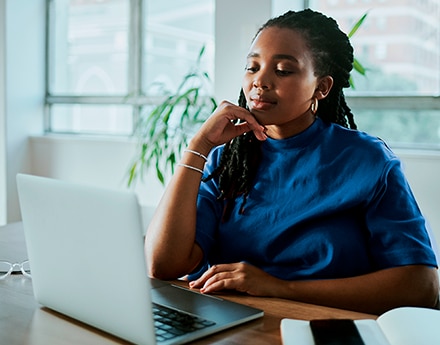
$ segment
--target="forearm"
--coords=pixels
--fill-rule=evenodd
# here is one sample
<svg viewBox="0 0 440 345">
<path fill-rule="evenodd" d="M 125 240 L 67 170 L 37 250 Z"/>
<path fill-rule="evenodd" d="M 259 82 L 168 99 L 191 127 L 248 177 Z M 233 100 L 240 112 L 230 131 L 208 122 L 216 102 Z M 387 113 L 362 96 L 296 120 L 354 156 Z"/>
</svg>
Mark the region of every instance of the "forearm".
<svg viewBox="0 0 440 345">
<path fill-rule="evenodd" d="M 150 275 L 165 279 L 175 278 L 188 273 L 200 263 L 203 254 L 200 249 L 195 243 L 195 238 L 197 197 L 202 175 L 196 170 L 203 170 L 205 162 L 203 158 L 190 152 L 185 152 L 180 163 L 187 166 L 178 166 L 175 173 L 166 190 L 147 231 L 145 246 Z M 207 156 L 213 147 L 223 144 L 244 133 L 252 130 L 261 141 L 267 138 L 264 132 L 265 128 L 260 125 L 249 111 L 223 100 L 219 105 L 217 109 L 203 125 L 191 141 L 188 148 L 201 154 Z M 242 120 L 239 124 L 235 124 L 237 119 Z"/>
<path fill-rule="evenodd" d="M 274 294 L 278 297 L 291 299 L 304 302 L 371 313 L 380 314 L 387 310 L 404 305 L 409 306 L 432 307 L 436 305 L 439 291 L 437 270 L 424 266 L 407 266 L 377 271 L 373 273 L 350 278 L 323 280 L 286 282 L 279 285 Z"/>
<path fill-rule="evenodd" d="M 194 269 L 201 260 L 202 254 L 199 247 L 195 245 L 196 213 L 197 197 L 202 175 L 197 171 L 183 166 L 178 166 L 174 175 L 166 189 L 148 229 L 145 243 L 148 267 L 151 275 L 163 279 L 174 279 L 187 273 Z M 203 158 L 189 152 L 185 152 L 180 163 L 202 170 L 205 162 Z M 206 156 L 210 151 L 209 145 L 204 145 L 194 139 L 187 148 L 196 151 Z"/>
</svg>

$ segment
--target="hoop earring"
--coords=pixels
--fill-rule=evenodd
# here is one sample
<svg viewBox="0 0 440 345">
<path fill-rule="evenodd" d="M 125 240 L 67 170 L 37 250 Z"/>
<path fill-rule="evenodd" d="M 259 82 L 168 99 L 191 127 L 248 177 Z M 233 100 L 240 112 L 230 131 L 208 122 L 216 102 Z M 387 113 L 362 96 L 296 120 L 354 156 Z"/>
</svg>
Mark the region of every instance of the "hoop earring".
<svg viewBox="0 0 440 345">
<path fill-rule="evenodd" d="M 315 115 L 317 113 L 318 107 L 318 99 L 314 97 L 312 100 L 311 106 L 310 109 L 313 115 Z"/>
</svg>

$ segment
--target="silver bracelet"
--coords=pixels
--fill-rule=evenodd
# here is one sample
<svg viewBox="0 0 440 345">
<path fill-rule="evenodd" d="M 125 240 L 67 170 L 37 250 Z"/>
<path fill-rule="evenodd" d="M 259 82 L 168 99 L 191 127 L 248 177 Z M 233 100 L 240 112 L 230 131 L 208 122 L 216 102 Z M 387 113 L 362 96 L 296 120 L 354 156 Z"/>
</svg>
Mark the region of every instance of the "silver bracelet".
<svg viewBox="0 0 440 345">
<path fill-rule="evenodd" d="M 179 163 L 176 165 L 183 167 L 196 171 L 202 174 L 202 175 L 204 174 L 203 170 L 200 169 L 186 164 L 180 163 Z"/>
<path fill-rule="evenodd" d="M 188 152 L 198 156 L 205 160 L 206 161 L 207 161 L 207 157 L 204 155 L 196 151 L 188 149 L 185 149 L 184 152 Z"/>
</svg>

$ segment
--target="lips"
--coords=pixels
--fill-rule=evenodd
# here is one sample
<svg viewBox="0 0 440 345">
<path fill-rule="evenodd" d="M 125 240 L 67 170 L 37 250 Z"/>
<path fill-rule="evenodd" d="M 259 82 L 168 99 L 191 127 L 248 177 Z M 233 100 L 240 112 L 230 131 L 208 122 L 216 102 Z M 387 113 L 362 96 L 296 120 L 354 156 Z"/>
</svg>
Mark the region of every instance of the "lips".
<svg viewBox="0 0 440 345">
<path fill-rule="evenodd" d="M 276 105 L 276 101 L 270 98 L 261 96 L 250 97 L 250 103 L 249 105 L 251 109 L 256 110 L 267 110 L 271 108 L 275 105 Z"/>
</svg>

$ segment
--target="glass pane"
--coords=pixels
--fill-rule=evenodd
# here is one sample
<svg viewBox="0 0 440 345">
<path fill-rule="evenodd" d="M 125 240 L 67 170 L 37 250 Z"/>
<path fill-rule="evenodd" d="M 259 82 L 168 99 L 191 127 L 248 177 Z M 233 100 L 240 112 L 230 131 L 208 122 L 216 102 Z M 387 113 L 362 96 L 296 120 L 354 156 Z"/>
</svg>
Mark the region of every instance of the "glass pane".
<svg viewBox="0 0 440 345">
<path fill-rule="evenodd" d="M 128 105 L 96 105 L 74 104 L 57 104 L 51 106 L 51 130 L 55 132 L 78 133 L 111 134 L 128 135 L 132 134 L 133 122 L 132 107 Z"/>
<path fill-rule="evenodd" d="M 160 90 L 175 91 L 190 68 L 194 66 L 202 47 L 205 46 L 205 51 L 202 61 L 202 69 L 208 73 L 212 81 L 214 68 L 214 17 L 215 5 L 214 0 L 169 0 L 165 1 L 147 1 L 143 65 L 143 84 L 146 93 L 152 95 L 160 94 Z"/>
<path fill-rule="evenodd" d="M 355 119 L 359 129 L 379 137 L 386 141 L 391 147 L 440 149 L 440 117 L 438 111 L 422 111 L 408 110 L 404 111 L 400 110 L 358 110 L 354 109 Z"/>
<path fill-rule="evenodd" d="M 272 16 L 274 17 L 282 14 L 289 10 L 298 11 L 304 9 L 304 0 L 272 0 Z"/>
<path fill-rule="evenodd" d="M 127 72 L 129 20 L 129 0 L 53 0 L 51 9 L 53 28 L 50 32 L 50 93 L 55 94 L 86 95 L 114 95 L 127 93 Z"/>
<path fill-rule="evenodd" d="M 377 1 L 311 0 L 310 7 L 326 14 L 336 19 L 344 32 L 348 33 L 354 24 L 364 13 L 368 12 L 367 18 L 351 40 L 355 50 L 355 56 L 367 70 L 366 78 L 354 72 L 354 81 L 355 89 L 348 90 L 347 94 L 374 94 L 387 95 L 400 94 L 423 95 L 440 95 L 440 4 L 439 0 Z"/>
</svg>

